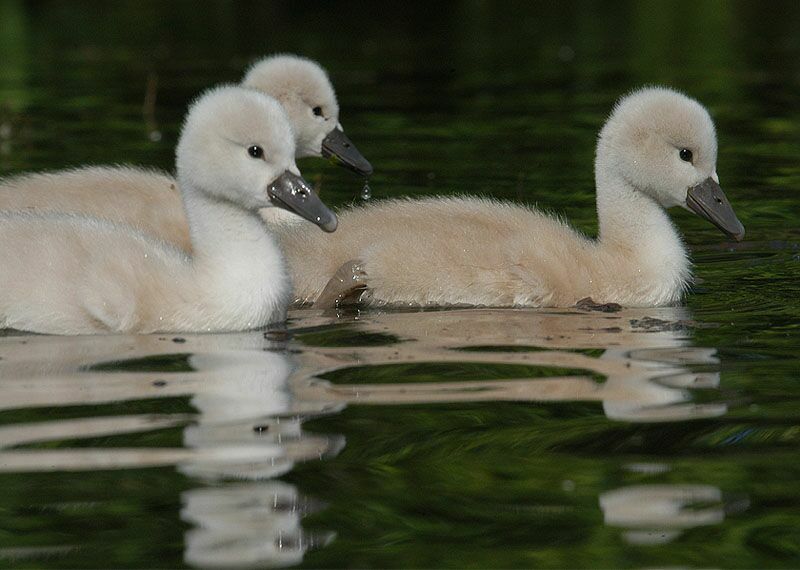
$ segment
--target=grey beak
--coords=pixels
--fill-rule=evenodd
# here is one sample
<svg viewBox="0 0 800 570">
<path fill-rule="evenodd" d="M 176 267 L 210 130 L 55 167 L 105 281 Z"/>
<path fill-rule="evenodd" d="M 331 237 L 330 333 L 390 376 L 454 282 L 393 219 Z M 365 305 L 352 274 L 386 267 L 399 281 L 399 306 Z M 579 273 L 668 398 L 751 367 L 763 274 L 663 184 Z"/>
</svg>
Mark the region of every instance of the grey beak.
<svg viewBox="0 0 800 570">
<path fill-rule="evenodd" d="M 270 184 L 267 189 L 268 196 L 275 205 L 292 212 L 317 225 L 326 232 L 332 232 L 336 230 L 338 223 L 337 217 L 319 198 L 308 183 L 301 177 L 287 170 Z"/>
<path fill-rule="evenodd" d="M 701 183 L 688 189 L 686 202 L 688 207 L 701 217 L 709 221 L 721 230 L 728 236 L 739 242 L 744 238 L 745 228 L 738 219 L 730 203 L 718 183 L 710 177 Z"/>
<path fill-rule="evenodd" d="M 328 158 L 333 157 L 343 166 L 363 176 L 368 176 L 372 174 L 373 170 L 372 166 L 358 150 L 344 133 L 342 130 L 337 127 L 332 130 L 322 141 L 322 153 L 323 157 Z"/>
</svg>

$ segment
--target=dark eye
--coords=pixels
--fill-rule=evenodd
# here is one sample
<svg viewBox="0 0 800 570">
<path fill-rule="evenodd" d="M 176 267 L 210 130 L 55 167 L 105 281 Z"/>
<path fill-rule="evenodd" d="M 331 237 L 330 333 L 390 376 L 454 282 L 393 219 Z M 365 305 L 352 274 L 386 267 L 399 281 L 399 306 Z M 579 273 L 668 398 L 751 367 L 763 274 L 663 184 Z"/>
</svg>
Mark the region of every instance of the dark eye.
<svg viewBox="0 0 800 570">
<path fill-rule="evenodd" d="M 679 155 L 681 159 L 682 160 L 688 162 L 692 162 L 693 154 L 691 150 L 684 148 L 683 148 L 679 151 Z"/>
<path fill-rule="evenodd" d="M 321 106 L 317 106 L 313 108 L 312 111 L 315 116 L 322 116 L 322 110 Z"/>
<path fill-rule="evenodd" d="M 263 157 L 264 153 L 263 148 L 257 145 L 251 145 L 247 150 L 249 155 L 253 158 L 259 159 Z"/>
</svg>

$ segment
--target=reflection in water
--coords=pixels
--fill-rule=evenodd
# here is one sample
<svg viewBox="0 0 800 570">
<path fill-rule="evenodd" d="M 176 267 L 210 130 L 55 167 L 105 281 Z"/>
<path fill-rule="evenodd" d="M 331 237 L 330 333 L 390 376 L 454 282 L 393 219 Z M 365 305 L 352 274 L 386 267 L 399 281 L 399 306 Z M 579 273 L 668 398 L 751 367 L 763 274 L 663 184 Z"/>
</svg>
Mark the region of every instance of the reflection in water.
<svg viewBox="0 0 800 570">
<path fill-rule="evenodd" d="M 721 492 L 717 487 L 706 485 L 642 485 L 617 489 L 600 494 L 599 501 L 606 525 L 628 529 L 622 535 L 629 544 L 647 545 L 660 544 L 672 541 L 680 535 L 683 530 L 695 527 L 719 524 L 725 519 L 725 510 Z"/>
<path fill-rule="evenodd" d="M 185 536 L 185 561 L 198 566 L 292 565 L 300 562 L 309 546 L 324 544 L 329 535 L 306 536 L 299 522 L 313 508 L 294 486 L 273 480 L 300 462 L 336 456 L 344 446 L 343 436 L 305 433 L 301 426 L 308 418 L 339 412 L 345 405 L 384 405 L 500 401 L 536 402 L 595 401 L 610 420 L 632 422 L 680 421 L 724 415 L 725 403 L 693 403 L 693 391 L 718 389 L 718 372 L 692 372 L 692 367 L 713 368 L 717 363 L 714 349 L 691 346 L 686 330 L 688 316 L 683 309 L 625 310 L 611 315 L 570 311 L 502 310 L 458 310 L 414 313 L 382 312 L 345 316 L 309 311 L 295 312 L 291 333 L 248 333 L 225 335 L 78 337 L 21 336 L 0 338 L 0 370 L 4 395 L 0 410 L 66 406 L 88 406 L 125 401 L 187 397 L 196 412 L 118 416 L 90 415 L 82 418 L 10 424 L 0 427 L 0 471 L 22 472 L 62 470 L 124 469 L 172 465 L 199 485 L 182 495 L 181 519 L 195 526 Z M 638 543 L 670 539 L 689 526 L 720 523 L 724 515 L 720 506 L 687 509 L 696 501 L 720 503 L 719 492 L 714 486 L 627 487 L 601 494 L 600 503 L 607 525 L 626 527 L 626 541 Z M 323 375 L 353 369 L 368 381 L 375 367 L 414 364 L 453 366 L 466 362 L 496 366 L 521 365 L 564 371 L 542 377 L 443 382 L 341 384 L 319 378 Z M 154 431 L 182 427 L 183 447 L 94 447 L 23 448 L 32 444 Z M 316 332 L 347 331 L 350 336 L 339 346 L 315 346 Z M 228 484 L 230 479 L 247 480 L 246 484 Z"/>
<path fill-rule="evenodd" d="M 724 404 L 693 404 L 690 389 L 718 388 L 719 373 L 693 373 L 686 367 L 718 364 L 714 349 L 691 347 L 686 331 L 687 312 L 679 307 L 642 310 L 627 310 L 612 316 L 575 312 L 461 310 L 421 313 L 381 313 L 357 320 L 358 330 L 364 333 L 377 333 L 403 339 L 403 343 L 369 348 L 306 348 L 294 388 L 296 394 L 316 399 L 334 399 L 350 403 L 373 404 L 486 401 L 600 401 L 608 418 L 629 421 L 674 421 L 718 416 L 727 412 Z M 478 382 L 452 382 L 417 384 L 334 386 L 316 379 L 319 375 L 350 366 L 363 367 L 411 362 L 516 364 L 584 370 L 587 374 L 544 378 Z M 575 351 L 594 348 L 603 349 L 599 357 Z M 600 383 L 589 374 L 602 375 L 606 380 Z M 639 325 L 646 317 L 650 325 L 645 329 Z"/>
<path fill-rule="evenodd" d="M 256 483 L 240 484 L 194 489 L 183 494 L 181 518 L 195 527 L 186 534 L 184 559 L 188 564 L 202 567 L 259 566 L 288 566 L 300 563 L 305 552 L 311 547 L 326 544 L 333 534 L 311 535 L 303 531 L 300 524 L 302 517 L 321 507 L 299 497 L 296 487 L 279 481 L 264 481 Z"/>
</svg>

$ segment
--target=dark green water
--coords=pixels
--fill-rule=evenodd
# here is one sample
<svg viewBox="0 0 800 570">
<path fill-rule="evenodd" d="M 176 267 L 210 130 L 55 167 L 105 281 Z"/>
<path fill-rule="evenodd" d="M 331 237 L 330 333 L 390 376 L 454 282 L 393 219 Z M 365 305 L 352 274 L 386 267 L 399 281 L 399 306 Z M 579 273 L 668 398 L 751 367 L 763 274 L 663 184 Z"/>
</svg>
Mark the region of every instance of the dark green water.
<svg viewBox="0 0 800 570">
<path fill-rule="evenodd" d="M 731 245 L 716 229 L 685 212 L 673 212 L 692 252 L 699 279 L 683 307 L 605 315 L 573 311 L 293 312 L 286 329 L 229 335 L 78 338 L 4 336 L 0 345 L 0 567 L 62 568 L 223 566 L 390 567 L 800 567 L 800 4 L 789 2 L 360 3 L 336 6 L 311 2 L 0 2 L 0 175 L 92 163 L 133 163 L 171 169 L 173 148 L 186 104 L 208 85 L 238 81 L 249 62 L 270 52 L 295 52 L 317 60 L 327 68 L 337 89 L 346 131 L 375 167 L 372 198 L 463 192 L 529 202 L 563 214 L 586 233 L 595 232 L 592 162 L 596 134 L 617 97 L 643 84 L 665 84 L 685 91 L 707 105 L 718 125 L 720 179 L 747 231 L 747 241 Z M 321 161 L 303 160 L 299 165 L 333 206 L 358 200 L 363 182 Z M 154 114 L 142 113 L 147 83 L 158 88 Z"/>
</svg>

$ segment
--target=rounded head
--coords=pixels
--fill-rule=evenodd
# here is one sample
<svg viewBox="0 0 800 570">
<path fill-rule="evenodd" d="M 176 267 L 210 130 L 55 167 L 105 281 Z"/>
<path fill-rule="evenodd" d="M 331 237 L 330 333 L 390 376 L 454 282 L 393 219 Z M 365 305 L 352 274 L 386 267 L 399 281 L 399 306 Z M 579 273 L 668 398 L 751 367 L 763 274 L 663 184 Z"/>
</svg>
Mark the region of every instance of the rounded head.
<svg viewBox="0 0 800 570">
<path fill-rule="evenodd" d="M 333 87 L 325 71 L 316 63 L 308 59 L 293 55 L 283 54 L 267 57 L 257 62 L 248 69 L 242 82 L 243 86 L 261 91 L 273 97 L 283 105 L 295 131 L 298 157 L 322 156 L 322 140 L 339 125 L 339 108 Z"/>
<path fill-rule="evenodd" d="M 616 105 L 599 136 L 598 146 L 597 169 L 608 168 L 638 190 L 647 193 L 666 208 L 686 204 L 687 190 L 709 178 L 716 180 L 717 142 L 713 121 L 704 107 L 696 101 L 671 89 L 655 87 L 638 90 L 622 98 Z"/>
<path fill-rule="evenodd" d="M 235 203 L 251 210 L 272 206 L 266 189 L 287 170 L 299 175 L 294 158 L 295 143 L 288 117 L 280 104 L 266 95 L 236 86 L 221 86 L 207 91 L 192 104 L 186 117 L 176 152 L 176 168 L 181 185 L 186 185 L 222 200 Z"/>
<path fill-rule="evenodd" d="M 300 175 L 295 163 L 294 134 L 284 109 L 275 99 L 256 91 L 236 86 L 223 86 L 208 91 L 192 104 L 185 121 L 176 152 L 177 177 L 185 192 L 200 192 L 216 200 L 228 202 L 247 210 L 255 210 L 275 206 L 288 210 L 316 224 L 326 231 L 335 231 L 337 224 L 336 216 L 320 200 L 311 187 Z"/>
<path fill-rule="evenodd" d="M 601 180 L 621 180 L 628 186 L 649 196 L 663 207 L 682 206 L 705 218 L 733 239 L 742 240 L 745 230 L 720 186 L 716 171 L 717 143 L 714 124 L 705 108 L 696 101 L 678 92 L 664 88 L 646 88 L 634 92 L 619 101 L 600 134 L 597 148 L 596 171 L 599 186 Z"/>
</svg>

